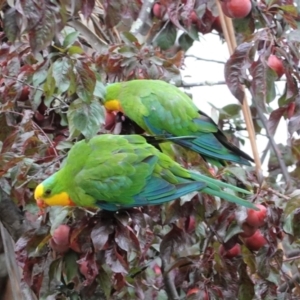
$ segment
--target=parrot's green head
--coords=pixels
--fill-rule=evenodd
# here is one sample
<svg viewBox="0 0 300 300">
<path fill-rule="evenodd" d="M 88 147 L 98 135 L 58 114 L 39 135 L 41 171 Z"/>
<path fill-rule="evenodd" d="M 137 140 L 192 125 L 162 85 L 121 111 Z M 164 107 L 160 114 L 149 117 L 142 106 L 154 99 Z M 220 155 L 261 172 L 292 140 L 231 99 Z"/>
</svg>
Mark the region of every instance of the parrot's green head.
<svg viewBox="0 0 300 300">
<path fill-rule="evenodd" d="M 106 94 L 105 98 L 101 99 L 101 101 L 104 106 L 108 112 L 123 112 L 119 98 L 119 94 L 120 88 L 121 87 L 119 83 L 113 83 L 115 84 L 111 84 L 106 87 Z"/>
<path fill-rule="evenodd" d="M 63 189 L 59 182 L 57 177 L 57 173 L 55 174 L 45 180 L 37 186 L 34 193 L 34 197 L 37 203 L 38 207 L 42 208 L 42 209 L 48 206 L 73 206 L 74 204 L 71 200 L 67 192 L 63 190 Z"/>
</svg>

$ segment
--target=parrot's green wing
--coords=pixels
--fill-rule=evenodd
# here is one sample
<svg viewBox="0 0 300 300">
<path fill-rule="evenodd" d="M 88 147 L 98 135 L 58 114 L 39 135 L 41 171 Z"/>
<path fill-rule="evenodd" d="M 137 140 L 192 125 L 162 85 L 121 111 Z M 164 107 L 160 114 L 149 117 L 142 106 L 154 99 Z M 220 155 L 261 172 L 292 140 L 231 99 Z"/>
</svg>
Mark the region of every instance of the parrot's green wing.
<svg viewBox="0 0 300 300">
<path fill-rule="evenodd" d="M 159 159 L 155 154 L 156 149 L 151 146 L 147 147 L 143 138 L 135 135 L 128 136 L 121 138 L 119 137 L 106 135 L 90 140 L 89 145 L 93 150 L 86 161 L 84 166 L 74 179 L 75 186 L 85 191 L 85 193 L 97 200 L 95 204 L 107 210 L 115 210 L 129 207 L 161 204 L 178 198 L 196 190 L 200 190 L 207 185 L 203 182 L 192 181 L 186 182 L 180 181 L 180 178 L 173 182 L 169 182 L 160 176 L 155 176 L 154 171 Z M 80 203 L 83 198 L 76 200 L 76 204 L 84 206 L 84 203 Z M 142 145 L 146 145 L 146 147 L 139 147 Z"/>
<path fill-rule="evenodd" d="M 218 180 L 199 174 L 194 173 L 183 168 L 169 157 L 147 143 L 143 137 L 135 135 L 122 136 L 108 135 L 104 135 L 92 138 L 89 142 L 89 146 L 92 150 L 86 161 L 84 166 L 76 176 L 74 182 L 75 186 L 79 187 L 96 200 L 96 204 L 106 210 L 114 210 L 136 206 L 153 205 L 161 204 L 178 198 L 191 192 L 199 190 L 211 195 L 220 197 L 228 201 L 244 206 L 254 208 L 253 204 L 238 197 L 232 194 L 227 193 L 221 188 L 230 188 L 231 190 L 248 194 L 249 192 Z M 84 205 L 84 203 L 78 203 L 78 205 Z"/>
<path fill-rule="evenodd" d="M 228 141 L 226 137 L 219 129 L 212 119 L 198 109 L 189 97 L 176 87 L 160 80 L 135 80 L 127 82 L 117 83 L 107 86 L 107 92 L 105 102 L 105 106 L 112 100 L 120 102 L 120 108 L 124 114 L 150 134 L 172 136 L 194 136 L 194 139 L 182 142 L 181 140 L 173 141 L 180 145 L 199 153 L 209 161 L 218 165 L 223 164 L 226 160 L 242 164 L 250 165 L 249 161 L 253 161 L 253 159 Z"/>
</svg>

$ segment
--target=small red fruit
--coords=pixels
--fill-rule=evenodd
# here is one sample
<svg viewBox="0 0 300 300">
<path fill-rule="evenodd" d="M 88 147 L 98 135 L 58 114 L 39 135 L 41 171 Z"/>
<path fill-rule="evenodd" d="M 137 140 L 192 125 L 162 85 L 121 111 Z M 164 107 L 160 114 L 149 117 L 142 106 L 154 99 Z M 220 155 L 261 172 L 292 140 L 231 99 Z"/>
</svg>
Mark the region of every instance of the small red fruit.
<svg viewBox="0 0 300 300">
<path fill-rule="evenodd" d="M 225 249 L 223 245 L 220 245 L 219 252 L 221 256 L 228 258 L 232 258 L 237 256 L 241 254 L 241 249 L 239 244 L 235 244 L 231 249 L 227 250 Z"/>
<path fill-rule="evenodd" d="M 28 86 L 24 86 L 20 95 L 18 101 L 24 102 L 28 100 L 30 91 Z"/>
<path fill-rule="evenodd" d="M 106 111 L 105 120 L 105 129 L 108 130 L 112 130 L 115 125 L 116 121 L 116 117 L 115 113 Z"/>
<path fill-rule="evenodd" d="M 284 71 L 284 67 L 282 61 L 275 55 L 271 54 L 268 59 L 268 61 L 267 63 L 269 67 L 277 73 L 278 79 L 280 79 L 285 72 Z"/>
<path fill-rule="evenodd" d="M 160 275 L 161 275 L 162 271 L 161 273 L 161 269 L 156 263 L 154 267 L 153 267 L 155 274 Z"/>
<path fill-rule="evenodd" d="M 209 300 L 209 298 L 207 292 L 202 290 L 202 291 L 197 287 L 189 289 L 186 295 L 188 300 L 191 295 L 192 300 L 193 299 L 194 299 L 196 295 L 197 297 L 197 299 L 205 300 Z"/>
<path fill-rule="evenodd" d="M 36 112 L 35 110 L 34 117 L 36 120 L 36 121 L 41 122 L 45 119 L 44 115 L 43 115 L 37 110 Z"/>
<path fill-rule="evenodd" d="M 216 18 L 212 24 L 212 29 L 216 30 L 218 33 L 223 33 L 223 31 L 220 18 L 219 16 L 217 17 Z"/>
<path fill-rule="evenodd" d="M 69 245 L 69 239 L 70 231 L 70 227 L 67 225 L 61 224 L 63 225 L 60 225 L 55 229 L 53 233 L 52 238 L 56 244 L 61 245 Z"/>
<path fill-rule="evenodd" d="M 249 209 L 247 210 L 247 214 L 246 223 L 254 227 L 259 227 L 265 224 L 265 220 L 267 215 L 267 208 L 264 206 L 260 204 L 256 204 L 256 207 L 260 209 L 260 211 L 252 210 L 254 209 Z"/>
<path fill-rule="evenodd" d="M 198 21 L 198 17 L 195 11 L 192 11 L 190 15 L 190 19 L 192 22 L 193 23 L 197 23 Z"/>
<path fill-rule="evenodd" d="M 250 12 L 252 8 L 252 5 L 250 0 L 223 0 L 222 2 L 221 0 L 221 5 L 223 12 L 227 17 L 232 18 L 243 18 L 247 16 Z"/>
<path fill-rule="evenodd" d="M 244 238 L 252 236 L 256 231 L 257 229 L 257 227 L 250 226 L 248 223 L 244 222 L 242 225 L 243 232 L 239 234 L 240 236 Z"/>
<path fill-rule="evenodd" d="M 88 265 L 88 261 L 82 261 L 84 262 L 80 263 L 79 267 L 80 273 L 86 277 L 87 279 L 88 275 L 88 271 L 89 271 Z"/>
<path fill-rule="evenodd" d="M 162 19 L 162 18 L 164 14 L 162 7 L 160 3 L 155 3 L 153 6 L 152 11 L 154 16 L 158 18 L 158 19 Z"/>
<path fill-rule="evenodd" d="M 69 249 L 69 248 L 68 244 L 64 245 L 57 244 L 54 240 L 55 239 L 51 238 L 49 243 L 50 247 L 56 252 L 59 253 L 66 253 Z"/>
<path fill-rule="evenodd" d="M 257 251 L 267 243 L 267 241 L 261 233 L 260 229 L 259 231 L 258 229 L 251 237 L 245 238 L 245 244 L 250 250 Z"/>
<path fill-rule="evenodd" d="M 185 227 L 187 232 L 190 233 L 194 231 L 195 229 L 195 217 L 193 216 L 188 216 L 185 222 Z"/>
</svg>

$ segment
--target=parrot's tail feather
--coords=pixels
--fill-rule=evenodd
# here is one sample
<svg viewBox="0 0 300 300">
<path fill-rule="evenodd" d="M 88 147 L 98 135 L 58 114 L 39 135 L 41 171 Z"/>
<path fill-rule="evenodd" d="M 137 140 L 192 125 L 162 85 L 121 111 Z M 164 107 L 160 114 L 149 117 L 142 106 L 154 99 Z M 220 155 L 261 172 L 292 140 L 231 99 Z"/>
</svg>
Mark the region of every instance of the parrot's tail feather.
<svg viewBox="0 0 300 300">
<path fill-rule="evenodd" d="M 222 161 L 231 161 L 239 164 L 251 166 L 250 162 L 246 159 L 234 153 L 230 153 L 225 147 L 222 150 L 222 152 L 217 150 L 213 147 L 209 148 L 209 146 L 204 144 L 205 139 L 210 135 L 207 135 L 209 134 L 203 135 L 203 138 L 198 137 L 193 139 L 192 142 L 190 138 L 184 139 L 184 138 L 176 140 L 174 140 L 174 142 L 180 145 L 196 152 L 205 157 L 209 157 L 213 159 L 218 159 Z M 225 149 L 227 153 L 224 152 Z"/>
<path fill-rule="evenodd" d="M 101 208 L 105 210 L 114 211 L 121 209 L 136 207 L 151 205 L 159 205 L 179 198 L 195 191 L 199 191 L 207 187 L 207 183 L 196 181 L 181 183 L 174 186 L 173 192 L 166 193 L 166 189 L 164 194 L 156 193 L 151 194 L 152 188 L 144 193 L 138 194 L 140 195 L 134 197 L 134 202 L 127 204 L 118 205 L 114 203 L 109 203 L 101 201 L 97 201 L 97 205 Z"/>
<path fill-rule="evenodd" d="M 230 202 L 232 202 L 240 206 L 242 206 L 257 210 L 259 210 L 254 204 L 250 202 L 231 194 L 227 193 L 223 191 L 217 191 L 210 188 L 206 188 L 201 191 L 204 193 L 221 198 Z"/>
<path fill-rule="evenodd" d="M 220 190 L 221 187 L 226 188 L 228 188 L 234 191 L 239 192 L 246 194 L 252 194 L 250 191 L 240 188 L 216 179 L 197 173 L 191 172 L 192 178 L 197 181 L 203 181 L 212 189 L 221 191 Z"/>
</svg>

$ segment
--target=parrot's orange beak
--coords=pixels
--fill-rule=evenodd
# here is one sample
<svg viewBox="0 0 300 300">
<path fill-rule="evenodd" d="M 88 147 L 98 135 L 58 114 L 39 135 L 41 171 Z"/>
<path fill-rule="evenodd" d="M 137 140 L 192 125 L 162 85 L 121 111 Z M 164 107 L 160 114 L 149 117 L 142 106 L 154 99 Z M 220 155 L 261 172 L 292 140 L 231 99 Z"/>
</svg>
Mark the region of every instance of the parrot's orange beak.
<svg viewBox="0 0 300 300">
<path fill-rule="evenodd" d="M 34 197 L 36 201 L 37 205 L 40 209 L 43 209 L 48 206 L 47 205 L 45 201 L 43 199 L 44 188 L 42 184 L 39 184 L 36 188 L 34 192 Z"/>
<path fill-rule="evenodd" d="M 43 199 L 36 199 L 37 206 L 41 209 L 45 209 L 48 205 L 45 203 Z"/>
</svg>

